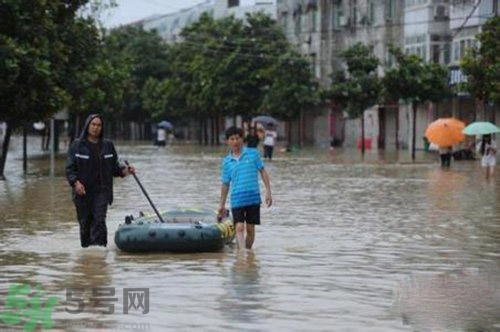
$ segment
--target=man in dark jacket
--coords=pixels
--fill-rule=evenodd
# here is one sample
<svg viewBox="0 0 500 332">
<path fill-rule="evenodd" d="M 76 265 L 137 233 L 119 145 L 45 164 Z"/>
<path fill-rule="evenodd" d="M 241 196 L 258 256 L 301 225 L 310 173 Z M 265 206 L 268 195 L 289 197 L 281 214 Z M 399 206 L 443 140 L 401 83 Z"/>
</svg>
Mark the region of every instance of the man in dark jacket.
<svg viewBox="0 0 500 332">
<path fill-rule="evenodd" d="M 87 118 L 79 139 L 73 142 L 68 152 L 66 164 L 66 178 L 72 187 L 73 199 L 76 208 L 80 229 L 81 247 L 87 247 L 92 245 L 107 246 L 107 230 L 105 222 L 108 204 L 113 202 L 113 176 L 119 176 L 124 177 L 131 173 L 136 172 L 134 168 L 120 165 L 116 151 L 112 142 L 103 138 L 103 121 L 101 115 L 93 114 Z"/>
</svg>

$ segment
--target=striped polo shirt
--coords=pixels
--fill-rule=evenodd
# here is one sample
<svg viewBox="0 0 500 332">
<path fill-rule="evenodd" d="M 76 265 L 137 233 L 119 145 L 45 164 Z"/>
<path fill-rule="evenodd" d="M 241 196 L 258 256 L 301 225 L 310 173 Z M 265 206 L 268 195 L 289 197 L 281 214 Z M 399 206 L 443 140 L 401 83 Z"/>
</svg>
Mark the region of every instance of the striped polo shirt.
<svg viewBox="0 0 500 332">
<path fill-rule="evenodd" d="M 263 169 L 264 165 L 260 157 L 260 152 L 256 149 L 243 147 L 238 159 L 234 157 L 232 151 L 222 159 L 221 180 L 223 184 L 230 187 L 230 193 L 231 207 L 234 208 L 261 204 L 260 190 L 259 186 L 258 175 L 259 171 Z"/>
</svg>

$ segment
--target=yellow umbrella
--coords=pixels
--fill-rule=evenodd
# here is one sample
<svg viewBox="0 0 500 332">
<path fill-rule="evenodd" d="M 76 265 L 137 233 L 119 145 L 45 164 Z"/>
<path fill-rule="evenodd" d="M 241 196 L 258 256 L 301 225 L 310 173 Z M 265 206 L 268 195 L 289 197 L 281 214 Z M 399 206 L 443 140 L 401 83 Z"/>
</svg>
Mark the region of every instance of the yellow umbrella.
<svg viewBox="0 0 500 332">
<path fill-rule="evenodd" d="M 464 140 L 465 136 L 462 132 L 465 127 L 465 123 L 461 121 L 454 118 L 442 118 L 436 120 L 429 125 L 426 130 L 425 136 L 429 141 L 442 147 L 447 146 L 451 146 L 460 142 Z"/>
</svg>

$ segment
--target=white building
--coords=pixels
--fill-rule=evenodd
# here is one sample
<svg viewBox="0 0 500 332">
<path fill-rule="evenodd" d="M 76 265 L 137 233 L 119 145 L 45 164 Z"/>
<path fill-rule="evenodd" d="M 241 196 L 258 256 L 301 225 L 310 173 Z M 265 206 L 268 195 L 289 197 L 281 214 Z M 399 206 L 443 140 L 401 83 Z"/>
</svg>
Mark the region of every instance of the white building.
<svg viewBox="0 0 500 332">
<path fill-rule="evenodd" d="M 189 8 L 181 10 L 177 12 L 165 15 L 149 17 L 135 23 L 136 24 L 140 24 L 147 30 L 151 30 L 155 29 L 162 38 L 168 43 L 174 43 L 178 41 L 183 28 L 197 21 L 203 13 L 207 13 L 212 16 L 214 15 L 215 0 L 207 0 L 204 2 Z"/>
<path fill-rule="evenodd" d="M 177 12 L 165 15 L 148 17 L 133 24 L 141 24 L 147 30 L 157 30 L 158 34 L 168 43 L 174 43 L 179 41 L 181 31 L 185 27 L 196 22 L 204 12 L 216 19 L 231 16 L 241 19 L 244 19 L 247 13 L 263 12 L 269 14 L 271 17 L 276 18 L 276 0 L 206 0 L 206 1 L 189 8 L 181 10 Z"/>
<path fill-rule="evenodd" d="M 267 14 L 275 20 L 277 16 L 276 5 L 276 0 L 215 0 L 215 10 L 214 15 L 215 19 L 232 16 L 239 19 L 244 19 L 247 13 L 252 13 L 263 12 Z"/>
</svg>

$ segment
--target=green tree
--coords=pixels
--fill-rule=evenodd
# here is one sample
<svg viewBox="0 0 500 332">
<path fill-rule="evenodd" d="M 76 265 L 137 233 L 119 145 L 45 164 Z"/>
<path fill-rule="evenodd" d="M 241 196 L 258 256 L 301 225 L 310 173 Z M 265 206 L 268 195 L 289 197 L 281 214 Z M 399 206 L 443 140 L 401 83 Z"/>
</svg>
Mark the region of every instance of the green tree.
<svg viewBox="0 0 500 332">
<path fill-rule="evenodd" d="M 319 95 L 318 84 L 312 78 L 310 63 L 296 52 L 291 50 L 287 53 L 283 54 L 273 66 L 270 71 L 271 75 L 270 86 L 266 89 L 264 99 L 261 108 L 262 113 L 267 113 L 279 119 L 290 122 L 299 118 L 302 112 L 309 110 L 318 105 L 320 100 Z M 288 126 L 288 131 L 287 136 L 289 145 L 291 145 L 291 126 Z"/>
<path fill-rule="evenodd" d="M 310 71 L 304 60 L 295 52 L 280 29 L 270 17 L 261 13 L 246 16 L 245 21 L 230 17 L 219 20 L 215 20 L 208 15 L 202 15 L 198 21 L 182 31 L 182 41 L 172 47 L 170 62 L 173 74 L 166 79 L 172 82 L 169 87 L 177 90 L 167 92 L 167 104 L 177 105 L 187 117 L 198 118 L 206 138 L 206 119 L 211 119 L 217 128 L 212 128 L 213 137 L 218 137 L 220 116 L 234 116 L 241 114 L 246 119 L 263 112 L 270 112 L 282 119 L 297 118 L 297 107 L 306 105 L 317 90 Z M 291 77 L 286 77 L 288 69 L 299 81 L 295 84 L 290 84 Z M 286 108 L 279 103 L 289 104 L 294 106 Z M 297 68 L 291 66 L 292 60 L 296 62 Z M 290 100 L 280 99 L 293 96 Z"/>
<path fill-rule="evenodd" d="M 30 122 L 44 120 L 70 103 L 71 99 L 76 99 L 75 92 L 80 73 L 85 68 L 96 49 L 98 33 L 93 20 L 78 15 L 79 11 L 87 5 L 90 1 L 80 0 L 31 1 L 27 0 L 0 0 L 0 11 L 2 15 L 2 23 L 0 27 L 0 101 L 0 120 L 7 123 L 7 133 L 3 143 L 0 164 L 0 178 L 3 175 L 11 133 L 16 128 Z"/>
<path fill-rule="evenodd" d="M 391 48 L 391 54 L 395 56 L 397 63 L 397 68 L 389 69 L 386 73 L 383 82 L 386 98 L 394 100 L 402 100 L 412 105 L 412 144 L 411 155 L 413 162 L 415 159 L 416 129 L 416 114 L 418 105 L 427 101 L 436 102 L 442 100 L 450 95 L 450 89 L 448 83 L 448 70 L 444 66 L 434 63 L 425 63 L 418 55 L 405 55 L 400 49 Z"/>
<path fill-rule="evenodd" d="M 121 101 L 119 105 L 114 104 L 118 99 L 112 98 L 113 104 L 103 105 L 103 108 L 110 110 L 109 115 L 117 119 L 128 121 L 142 121 L 149 120 L 152 115 L 143 109 L 141 94 L 146 84 L 150 79 L 163 80 L 169 75 L 170 69 L 168 62 L 168 47 L 155 31 L 145 31 L 142 26 L 126 26 L 120 28 L 111 30 L 104 38 L 104 49 L 103 53 L 110 63 L 110 67 L 114 69 L 117 76 L 122 78 L 121 83 L 116 88 L 115 96 L 119 95 Z M 103 60 L 99 63 L 103 66 Z"/>
<path fill-rule="evenodd" d="M 330 99 L 336 104 L 345 108 L 351 118 L 361 118 L 361 150 L 363 157 L 365 152 L 364 115 L 364 111 L 378 102 L 380 98 L 381 88 L 381 84 L 377 75 L 378 59 L 372 55 L 367 47 L 360 43 L 354 45 L 341 54 L 347 66 L 347 71 L 338 71 L 332 75 L 332 84 L 329 90 L 325 91 L 325 96 Z"/>
<path fill-rule="evenodd" d="M 500 16 L 495 16 L 487 21 L 484 25 L 481 33 L 477 34 L 477 38 L 480 43 L 479 49 L 472 49 L 468 55 L 461 59 L 461 67 L 463 71 L 467 76 L 467 81 L 464 85 L 465 89 L 475 98 L 477 107 L 476 114 L 481 112 L 486 119 L 487 104 L 491 101 L 498 105 L 500 101 Z M 494 112 L 489 113 L 489 120 L 494 121 Z"/>
</svg>

